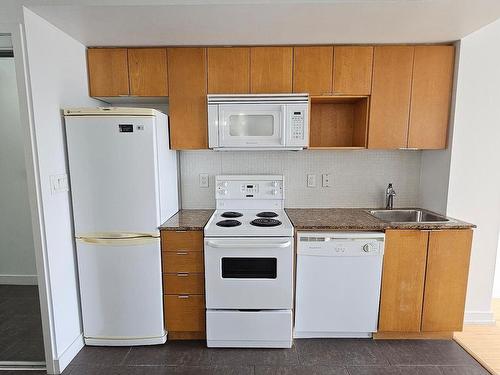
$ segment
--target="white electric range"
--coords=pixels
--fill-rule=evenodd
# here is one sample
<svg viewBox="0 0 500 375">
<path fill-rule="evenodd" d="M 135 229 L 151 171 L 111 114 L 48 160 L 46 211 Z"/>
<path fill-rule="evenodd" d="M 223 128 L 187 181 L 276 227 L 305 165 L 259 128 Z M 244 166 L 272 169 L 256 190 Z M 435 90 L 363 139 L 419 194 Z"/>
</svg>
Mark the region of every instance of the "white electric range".
<svg viewBox="0 0 500 375">
<path fill-rule="evenodd" d="M 231 176 L 216 176 L 216 210 L 205 227 L 205 268 L 207 323 L 207 346 L 212 347 L 263 347 L 290 348 L 292 344 L 293 266 L 293 227 L 284 210 L 284 185 L 283 176 L 273 175 Z"/>
</svg>

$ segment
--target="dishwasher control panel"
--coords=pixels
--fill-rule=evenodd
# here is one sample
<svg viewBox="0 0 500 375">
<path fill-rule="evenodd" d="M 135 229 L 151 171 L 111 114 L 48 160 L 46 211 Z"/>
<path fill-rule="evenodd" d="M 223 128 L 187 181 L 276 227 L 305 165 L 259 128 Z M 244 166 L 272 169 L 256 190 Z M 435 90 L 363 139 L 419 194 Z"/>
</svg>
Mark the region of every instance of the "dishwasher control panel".
<svg viewBox="0 0 500 375">
<path fill-rule="evenodd" d="M 330 233 L 312 232 L 298 232 L 299 241 L 297 250 L 299 254 L 322 256 L 373 256 L 382 255 L 384 250 L 384 241 L 385 237 L 384 233 L 378 232 L 362 232 L 358 233 L 350 232 L 334 232 Z"/>
</svg>

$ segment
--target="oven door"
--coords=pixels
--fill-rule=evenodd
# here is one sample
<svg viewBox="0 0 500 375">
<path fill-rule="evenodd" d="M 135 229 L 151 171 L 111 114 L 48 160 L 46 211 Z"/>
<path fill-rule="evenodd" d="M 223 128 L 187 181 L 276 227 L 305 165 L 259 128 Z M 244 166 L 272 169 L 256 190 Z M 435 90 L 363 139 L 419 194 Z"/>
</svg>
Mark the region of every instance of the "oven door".
<svg viewBox="0 0 500 375">
<path fill-rule="evenodd" d="M 293 238 L 205 238 L 205 268 L 206 290 L 206 305 L 208 309 L 291 309 L 292 305 L 293 285 Z"/>
<path fill-rule="evenodd" d="M 219 106 L 219 147 L 224 148 L 284 148 L 285 146 L 285 105 L 275 104 L 227 104 Z"/>
</svg>

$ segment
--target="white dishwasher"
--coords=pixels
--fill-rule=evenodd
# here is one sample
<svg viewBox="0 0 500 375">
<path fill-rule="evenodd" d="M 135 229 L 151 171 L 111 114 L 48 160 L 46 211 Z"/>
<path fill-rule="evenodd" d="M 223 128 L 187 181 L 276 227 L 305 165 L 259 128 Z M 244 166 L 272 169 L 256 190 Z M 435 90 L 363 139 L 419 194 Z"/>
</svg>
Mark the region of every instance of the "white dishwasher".
<svg viewBox="0 0 500 375">
<path fill-rule="evenodd" d="M 298 232 L 295 319 L 294 338 L 347 337 L 371 337 L 377 330 L 383 256 L 384 250 L 384 233 L 376 232 Z"/>
</svg>

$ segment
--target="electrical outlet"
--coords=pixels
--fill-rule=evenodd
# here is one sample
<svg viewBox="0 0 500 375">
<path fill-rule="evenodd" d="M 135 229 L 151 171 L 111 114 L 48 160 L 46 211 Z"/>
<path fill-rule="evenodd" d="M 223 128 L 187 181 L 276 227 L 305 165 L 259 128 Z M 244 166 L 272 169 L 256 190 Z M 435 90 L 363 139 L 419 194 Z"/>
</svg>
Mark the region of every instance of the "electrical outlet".
<svg viewBox="0 0 500 375">
<path fill-rule="evenodd" d="M 208 188 L 209 186 L 209 175 L 207 174 L 201 173 L 203 174 L 199 174 L 199 187 L 204 188 Z"/>
<path fill-rule="evenodd" d="M 312 174 L 308 174 L 307 177 L 307 187 L 316 187 L 316 175 Z"/>
<path fill-rule="evenodd" d="M 330 174 L 322 174 L 322 186 L 324 187 L 328 187 L 332 186 L 330 184 Z"/>
</svg>

